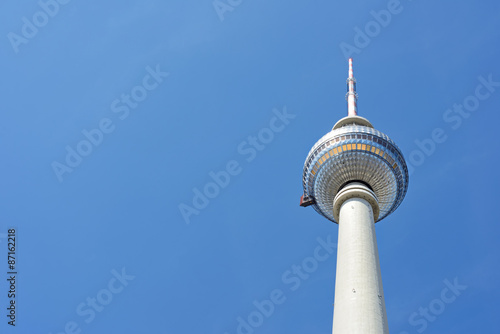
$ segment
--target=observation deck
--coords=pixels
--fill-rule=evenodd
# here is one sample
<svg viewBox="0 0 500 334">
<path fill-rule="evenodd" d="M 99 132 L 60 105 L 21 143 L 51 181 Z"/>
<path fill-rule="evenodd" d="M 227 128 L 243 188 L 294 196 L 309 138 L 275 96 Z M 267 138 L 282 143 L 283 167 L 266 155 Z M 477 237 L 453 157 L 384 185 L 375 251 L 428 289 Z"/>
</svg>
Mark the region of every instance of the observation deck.
<svg viewBox="0 0 500 334">
<path fill-rule="evenodd" d="M 375 221 L 380 221 L 394 211 L 401 203 L 407 191 L 409 178 L 408 171 L 403 155 L 395 143 L 388 136 L 374 128 L 368 120 L 358 116 L 348 116 L 337 123 L 333 129 L 319 140 L 311 149 L 304 164 L 303 175 L 304 201 L 309 203 L 316 211 L 330 220 L 337 223 L 333 213 L 333 204 L 335 196 L 346 185 L 351 182 L 362 182 L 369 186 L 376 196 L 379 204 L 380 211 Z"/>
</svg>

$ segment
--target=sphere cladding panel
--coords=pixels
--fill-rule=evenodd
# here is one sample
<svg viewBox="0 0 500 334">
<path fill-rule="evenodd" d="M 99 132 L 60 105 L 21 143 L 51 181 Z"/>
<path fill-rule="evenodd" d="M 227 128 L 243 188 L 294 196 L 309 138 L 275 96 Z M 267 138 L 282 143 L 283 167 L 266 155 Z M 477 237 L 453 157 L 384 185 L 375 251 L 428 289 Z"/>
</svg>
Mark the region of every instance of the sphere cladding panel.
<svg viewBox="0 0 500 334">
<path fill-rule="evenodd" d="M 315 199 L 314 209 L 330 220 L 336 222 L 333 216 L 333 201 L 341 186 L 351 181 L 363 181 L 371 186 L 377 197 L 380 209 L 379 221 L 394 211 L 401 203 L 406 193 L 408 185 L 408 171 L 403 155 L 395 143 L 386 135 L 375 129 L 359 125 L 348 125 L 331 131 L 324 136 L 313 146 L 304 164 L 303 181 L 304 192 Z"/>
</svg>

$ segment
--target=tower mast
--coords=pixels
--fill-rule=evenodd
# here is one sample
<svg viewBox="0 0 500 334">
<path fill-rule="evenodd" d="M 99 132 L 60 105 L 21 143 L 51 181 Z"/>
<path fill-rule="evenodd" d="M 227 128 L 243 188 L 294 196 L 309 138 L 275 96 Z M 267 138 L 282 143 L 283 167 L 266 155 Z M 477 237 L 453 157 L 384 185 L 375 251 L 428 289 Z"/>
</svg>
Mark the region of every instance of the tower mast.
<svg viewBox="0 0 500 334">
<path fill-rule="evenodd" d="M 357 102 L 358 96 L 356 92 L 356 79 L 354 78 L 353 71 L 353 62 L 352 58 L 349 58 L 349 70 L 347 82 L 347 92 L 346 97 L 348 104 L 348 116 L 356 116 L 357 114 Z"/>
</svg>

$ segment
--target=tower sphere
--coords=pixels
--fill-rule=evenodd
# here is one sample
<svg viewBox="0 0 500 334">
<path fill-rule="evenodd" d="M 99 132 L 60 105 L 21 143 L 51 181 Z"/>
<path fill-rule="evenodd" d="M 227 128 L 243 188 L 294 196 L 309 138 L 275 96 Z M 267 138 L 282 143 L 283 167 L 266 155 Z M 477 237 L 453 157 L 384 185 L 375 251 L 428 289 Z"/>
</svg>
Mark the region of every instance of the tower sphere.
<svg viewBox="0 0 500 334">
<path fill-rule="evenodd" d="M 332 130 L 322 137 L 311 149 L 305 161 L 303 171 L 303 184 L 304 194 L 301 201 L 302 206 L 312 205 L 316 211 L 331 221 L 338 223 L 338 208 L 334 208 L 334 200 L 339 191 L 352 182 L 361 182 L 368 186 L 375 194 L 378 201 L 379 213 L 374 212 L 374 218 L 375 222 L 382 220 L 395 210 L 401 203 L 407 191 L 409 178 L 407 167 L 402 153 L 393 140 L 383 133 L 375 129 L 368 120 L 357 115 L 357 95 L 355 91 L 355 80 L 352 75 L 352 60 L 350 60 L 350 76 L 348 80 L 348 97 L 349 115 L 336 123 Z"/>
</svg>

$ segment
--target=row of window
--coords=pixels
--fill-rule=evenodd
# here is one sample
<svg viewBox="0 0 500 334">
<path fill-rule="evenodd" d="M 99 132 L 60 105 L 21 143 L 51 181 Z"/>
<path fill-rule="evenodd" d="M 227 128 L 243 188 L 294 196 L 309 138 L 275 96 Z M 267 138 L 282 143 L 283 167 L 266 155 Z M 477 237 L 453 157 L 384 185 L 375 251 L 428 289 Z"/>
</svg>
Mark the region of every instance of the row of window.
<svg viewBox="0 0 500 334">
<path fill-rule="evenodd" d="M 356 143 L 346 144 L 340 145 L 334 148 L 327 152 L 317 161 L 311 172 L 314 176 L 321 165 L 329 158 L 346 151 L 355 150 L 370 152 L 374 154 L 378 155 L 382 158 L 388 161 L 391 166 L 395 169 L 397 168 L 397 164 L 393 158 L 383 150 L 377 147 L 368 144 Z"/>
<path fill-rule="evenodd" d="M 328 141 L 324 143 L 316 149 L 316 152 L 319 152 L 328 146 L 331 146 L 332 144 L 351 139 L 366 140 L 376 143 L 386 148 L 390 151 L 396 156 L 400 155 L 393 146 L 384 139 L 370 134 L 360 133 L 355 134 L 350 134 L 339 136 Z M 308 169 L 313 156 L 311 156 L 311 160 L 306 164 Z"/>
</svg>

